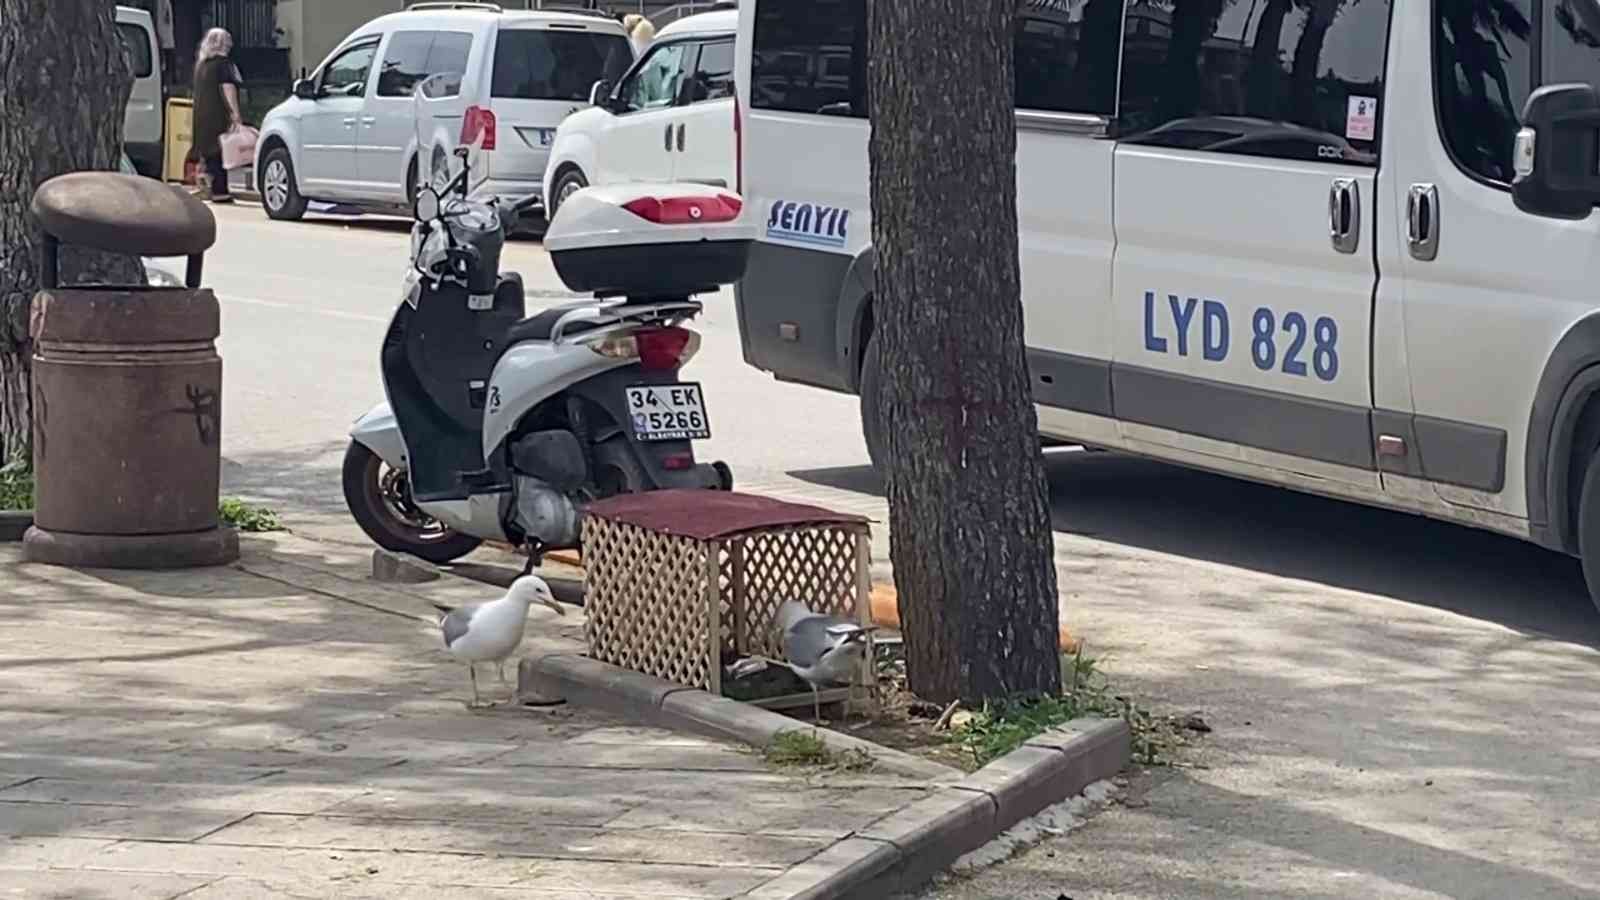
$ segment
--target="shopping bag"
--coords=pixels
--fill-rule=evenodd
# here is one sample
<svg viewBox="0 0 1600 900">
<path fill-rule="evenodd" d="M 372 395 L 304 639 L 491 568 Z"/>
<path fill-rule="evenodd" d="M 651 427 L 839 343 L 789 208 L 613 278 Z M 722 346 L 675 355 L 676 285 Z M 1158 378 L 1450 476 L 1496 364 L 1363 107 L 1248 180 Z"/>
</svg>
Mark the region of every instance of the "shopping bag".
<svg viewBox="0 0 1600 900">
<path fill-rule="evenodd" d="M 224 168 L 231 170 L 252 166 L 259 133 L 255 128 L 241 125 L 222 135 L 220 141 Z"/>
</svg>

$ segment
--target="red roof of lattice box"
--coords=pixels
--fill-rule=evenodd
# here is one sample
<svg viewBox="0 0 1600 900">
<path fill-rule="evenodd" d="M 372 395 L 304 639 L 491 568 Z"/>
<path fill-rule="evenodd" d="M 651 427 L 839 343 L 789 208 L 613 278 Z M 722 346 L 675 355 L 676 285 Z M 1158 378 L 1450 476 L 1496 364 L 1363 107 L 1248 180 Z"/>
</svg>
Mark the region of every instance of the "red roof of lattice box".
<svg viewBox="0 0 1600 900">
<path fill-rule="evenodd" d="M 632 525 L 652 531 L 701 540 L 713 540 L 770 528 L 837 525 L 866 526 L 871 520 L 858 515 L 838 513 L 814 506 L 791 503 L 757 495 L 708 490 L 663 490 L 645 493 L 621 495 L 596 502 L 586 507 L 586 514 Z"/>
</svg>

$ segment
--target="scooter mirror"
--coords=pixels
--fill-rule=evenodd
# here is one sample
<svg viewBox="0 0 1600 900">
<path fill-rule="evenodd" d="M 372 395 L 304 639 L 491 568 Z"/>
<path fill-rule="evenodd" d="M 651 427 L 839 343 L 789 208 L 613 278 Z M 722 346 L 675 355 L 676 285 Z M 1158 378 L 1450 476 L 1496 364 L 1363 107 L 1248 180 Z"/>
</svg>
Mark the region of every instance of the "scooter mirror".
<svg viewBox="0 0 1600 900">
<path fill-rule="evenodd" d="M 414 209 L 414 215 L 417 221 L 428 222 L 438 218 L 440 211 L 440 197 L 432 187 L 420 187 L 417 192 Z"/>
</svg>

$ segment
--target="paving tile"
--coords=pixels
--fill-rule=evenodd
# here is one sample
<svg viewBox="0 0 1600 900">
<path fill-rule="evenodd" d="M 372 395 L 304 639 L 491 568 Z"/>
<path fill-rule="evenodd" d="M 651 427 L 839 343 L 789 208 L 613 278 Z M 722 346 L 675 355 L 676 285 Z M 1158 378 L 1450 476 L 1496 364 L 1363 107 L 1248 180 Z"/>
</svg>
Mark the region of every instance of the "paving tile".
<svg viewBox="0 0 1600 900">
<path fill-rule="evenodd" d="M 537 821 L 513 824 L 474 822 L 458 818 L 434 821 L 328 816 L 288 816 L 263 814 L 252 816 L 206 837 L 202 843 L 261 846 L 346 848 L 356 850 L 395 850 L 512 855 L 518 856 L 742 867 L 781 867 L 800 861 L 827 842 L 803 836 L 682 831 L 656 828 L 600 828 L 553 825 Z"/>
<path fill-rule="evenodd" d="M 792 789 L 762 794 L 730 793 L 725 800 L 716 798 L 664 801 L 652 796 L 627 813 L 608 823 L 608 827 L 661 828 L 714 831 L 758 831 L 775 834 L 790 834 L 832 838 L 842 837 L 863 828 L 888 812 L 917 801 L 925 795 L 924 790 L 875 788 L 857 789 Z"/>
<path fill-rule="evenodd" d="M 0 834 L 16 836 L 28 835 L 121 838 L 148 840 L 193 840 L 239 819 L 240 812 L 181 808 L 143 809 L 127 807 L 53 803 L 22 803 L 0 802 Z"/>
<path fill-rule="evenodd" d="M 20 870 L 54 868 L 76 868 L 105 849 L 116 844 L 115 839 L 45 836 L 17 836 L 13 837 L 0 837 L 0 870 Z M 0 876 L 0 884 L 7 880 L 4 876 Z"/>
<path fill-rule="evenodd" d="M 0 801 L 105 805 L 145 808 L 176 806 L 191 809 L 229 810 L 241 813 L 254 811 L 304 814 L 317 812 L 368 793 L 367 788 L 293 785 L 267 785 L 257 782 L 235 785 L 225 785 L 117 780 L 101 781 L 40 778 L 0 791 Z"/>
<path fill-rule="evenodd" d="M 164 874 L 140 874 L 55 870 L 29 872 L 25 878 L 0 878 L 0 898 L 49 898 L 53 900 L 127 900 L 131 898 L 163 900 L 181 895 L 189 898 L 188 892 L 206 885 L 212 878 Z"/>
</svg>

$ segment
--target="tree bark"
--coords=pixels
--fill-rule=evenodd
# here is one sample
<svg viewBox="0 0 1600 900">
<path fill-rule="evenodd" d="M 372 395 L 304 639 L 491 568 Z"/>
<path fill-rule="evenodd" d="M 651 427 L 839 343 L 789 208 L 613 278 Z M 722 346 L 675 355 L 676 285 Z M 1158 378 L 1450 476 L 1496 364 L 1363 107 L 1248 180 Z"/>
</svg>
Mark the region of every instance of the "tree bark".
<svg viewBox="0 0 1600 900">
<path fill-rule="evenodd" d="M 1055 693 L 1060 689 L 1057 583 L 1047 494 L 1025 354 L 1019 268 L 1014 97 L 1014 0 L 872 0 L 870 81 L 873 236 L 876 252 L 875 339 L 882 361 L 892 548 L 911 690 L 931 700 L 979 701 Z"/>
<path fill-rule="evenodd" d="M 29 456 L 31 443 L 29 306 L 38 286 L 39 231 L 28 210 L 36 188 L 49 178 L 71 171 L 117 168 L 121 153 L 124 111 L 132 80 L 114 21 L 114 5 L 106 0 L 0 0 L 0 462 Z M 69 250 L 62 256 L 62 284 L 90 281 L 142 282 L 137 259 Z"/>
</svg>

